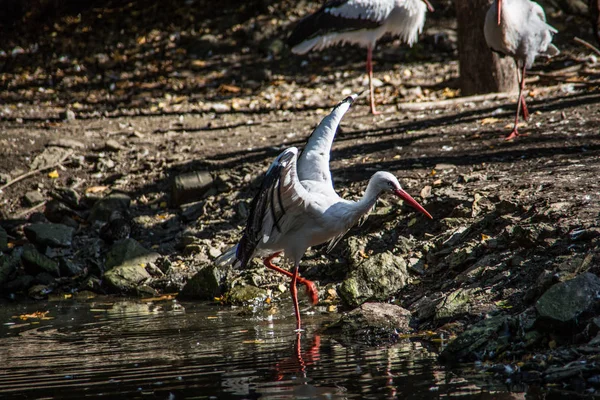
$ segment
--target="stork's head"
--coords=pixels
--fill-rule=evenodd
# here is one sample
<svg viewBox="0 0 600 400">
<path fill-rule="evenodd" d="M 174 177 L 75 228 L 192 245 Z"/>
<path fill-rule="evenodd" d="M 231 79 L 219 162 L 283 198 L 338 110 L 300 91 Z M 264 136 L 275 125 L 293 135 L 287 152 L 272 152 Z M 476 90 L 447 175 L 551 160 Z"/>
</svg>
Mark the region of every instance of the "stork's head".
<svg viewBox="0 0 600 400">
<path fill-rule="evenodd" d="M 497 0 L 497 22 L 499 26 L 501 23 L 501 19 L 502 1 L 504 0 Z"/>
<path fill-rule="evenodd" d="M 415 209 L 421 212 L 431 219 L 433 218 L 424 208 L 405 191 L 402 188 L 396 177 L 389 172 L 379 171 L 373 175 L 372 180 L 379 192 L 388 191 L 392 191 L 393 193 Z"/>
<path fill-rule="evenodd" d="M 422 0 L 425 4 L 427 7 L 427 9 L 431 12 L 435 11 L 434 10 L 433 6 L 431 4 L 428 0 Z"/>
</svg>

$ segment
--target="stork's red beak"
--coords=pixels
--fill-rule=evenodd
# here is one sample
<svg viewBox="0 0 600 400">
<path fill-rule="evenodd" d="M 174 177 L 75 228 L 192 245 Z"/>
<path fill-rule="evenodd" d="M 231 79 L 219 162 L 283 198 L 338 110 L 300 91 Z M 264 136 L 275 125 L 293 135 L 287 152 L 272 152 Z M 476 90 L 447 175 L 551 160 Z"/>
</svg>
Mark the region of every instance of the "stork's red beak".
<svg viewBox="0 0 600 400">
<path fill-rule="evenodd" d="M 426 5 L 428 9 L 430 12 L 434 12 L 435 11 L 433 7 L 429 1 L 427 0 L 423 0 L 423 1 Z"/>
<path fill-rule="evenodd" d="M 498 13 L 497 20 L 498 18 L 497 22 L 499 26 L 501 24 L 501 20 L 502 14 L 501 16 L 502 4 L 502 0 L 497 0 L 497 15 Z"/>
<path fill-rule="evenodd" d="M 397 189 L 393 191 L 396 195 L 406 202 L 411 206 L 424 214 L 431 219 L 433 219 L 433 217 L 415 200 L 405 191 L 401 189 Z"/>
</svg>

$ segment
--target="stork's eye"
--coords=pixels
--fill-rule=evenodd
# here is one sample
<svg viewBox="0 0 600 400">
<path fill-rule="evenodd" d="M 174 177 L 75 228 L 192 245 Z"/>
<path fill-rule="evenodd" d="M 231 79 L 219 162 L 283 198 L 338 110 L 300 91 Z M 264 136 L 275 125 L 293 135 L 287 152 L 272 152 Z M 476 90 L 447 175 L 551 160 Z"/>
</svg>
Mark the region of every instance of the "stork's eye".
<svg viewBox="0 0 600 400">
<path fill-rule="evenodd" d="M 395 186 L 393 182 L 389 181 L 388 184 L 389 187 L 393 189 L 395 188 Z"/>
</svg>

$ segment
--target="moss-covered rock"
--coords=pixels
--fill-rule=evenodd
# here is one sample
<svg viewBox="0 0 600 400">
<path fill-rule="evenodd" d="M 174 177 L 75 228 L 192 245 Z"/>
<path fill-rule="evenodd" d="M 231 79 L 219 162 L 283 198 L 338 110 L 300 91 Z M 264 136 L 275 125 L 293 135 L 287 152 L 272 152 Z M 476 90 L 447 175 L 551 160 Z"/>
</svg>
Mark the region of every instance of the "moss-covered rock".
<svg viewBox="0 0 600 400">
<path fill-rule="evenodd" d="M 41 272 L 46 272 L 56 277 L 60 276 L 59 263 L 40 253 L 34 246 L 29 244 L 24 246 L 22 256 L 21 256 L 24 268 L 30 275 L 35 275 Z"/>
<path fill-rule="evenodd" d="M 119 292 L 137 292 L 138 288 L 151 278 L 150 274 L 146 270 L 145 268 L 139 265 L 122 265 L 113 268 L 104 274 L 104 282 L 112 289 Z"/>
<path fill-rule="evenodd" d="M 397 292 L 405 286 L 409 280 L 409 276 L 406 263 L 403 258 L 396 256 L 389 252 L 383 252 L 375 255 L 358 264 L 345 281 L 341 285 L 339 289 L 339 293 L 342 300 L 347 304 L 353 306 L 357 306 L 369 300 L 378 300 L 382 301 L 387 300 L 389 296 Z"/>
<path fill-rule="evenodd" d="M 182 290 L 181 295 L 182 297 L 199 299 L 204 300 L 212 300 L 214 297 L 222 295 L 222 282 L 224 275 L 223 270 L 215 266 L 207 266 L 198 271 L 186 284 Z"/>
<path fill-rule="evenodd" d="M 582 314 L 587 311 L 591 311 L 592 306 L 598 302 L 597 294 L 600 292 L 600 278 L 592 273 L 585 273 L 570 280 L 555 285 L 551 287 L 540 297 L 536 303 L 536 309 L 541 319 L 549 320 L 559 324 L 567 324 L 573 322 Z"/>
<path fill-rule="evenodd" d="M 508 321 L 508 317 L 504 316 L 496 316 L 491 318 L 485 319 L 474 325 L 460 335 L 446 347 L 440 355 L 441 359 L 447 362 L 453 362 L 468 359 L 478 359 L 477 353 L 496 351 L 498 346 L 505 343 L 498 343 L 498 338 L 504 338 Z"/>
<path fill-rule="evenodd" d="M 74 231 L 73 228 L 62 224 L 50 223 L 36 223 L 26 226 L 24 229 L 24 233 L 30 242 L 40 246 L 61 247 L 70 247 L 72 243 L 72 239 Z"/>
<path fill-rule="evenodd" d="M 251 285 L 247 284 L 240 284 L 242 285 L 237 285 L 230 289 L 225 296 L 228 303 L 233 304 L 242 305 L 252 303 L 261 302 L 265 300 L 268 296 L 267 290 Z"/>
<path fill-rule="evenodd" d="M 363 304 L 349 313 L 345 315 L 326 329 L 327 333 L 339 333 L 373 344 L 377 344 L 396 340 L 399 334 L 406 333 L 410 330 L 409 325 L 411 314 L 408 310 L 394 304 L 369 302 Z"/>
<path fill-rule="evenodd" d="M 116 266 L 123 265 L 140 265 L 155 261 L 161 255 L 157 253 L 150 251 L 145 248 L 134 239 L 125 239 L 125 240 L 118 242 L 110 248 L 106 256 L 105 265 L 106 269 L 110 269 Z"/>
</svg>

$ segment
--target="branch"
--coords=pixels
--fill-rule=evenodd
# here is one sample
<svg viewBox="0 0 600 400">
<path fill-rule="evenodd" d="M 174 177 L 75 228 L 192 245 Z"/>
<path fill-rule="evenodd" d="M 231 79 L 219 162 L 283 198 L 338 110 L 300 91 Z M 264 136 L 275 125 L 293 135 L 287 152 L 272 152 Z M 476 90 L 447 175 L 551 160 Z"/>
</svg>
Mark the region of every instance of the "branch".
<svg viewBox="0 0 600 400">
<path fill-rule="evenodd" d="M 61 164 L 69 157 L 74 153 L 70 152 L 64 156 L 57 162 L 51 165 L 44 166 L 28 172 L 21 175 L 13 179 L 0 187 L 0 194 L 5 189 L 10 186 L 18 182 L 36 174 L 45 170 L 49 169 L 54 168 Z"/>
<path fill-rule="evenodd" d="M 574 41 L 586 47 L 591 50 L 598 55 L 600 55 L 600 50 L 588 42 L 584 40 L 577 37 L 574 37 Z"/>
<path fill-rule="evenodd" d="M 397 105 L 397 109 L 401 111 L 405 111 L 420 110 L 441 108 L 463 104 L 469 102 L 480 102 L 498 100 L 509 98 L 515 96 L 515 93 L 491 93 L 487 94 L 477 95 L 434 101 L 417 103 L 405 103 Z M 537 93 L 547 93 L 556 90 L 560 90 L 568 85 L 575 85 L 573 84 L 562 84 L 558 85 L 543 87 L 535 89 Z"/>
</svg>

